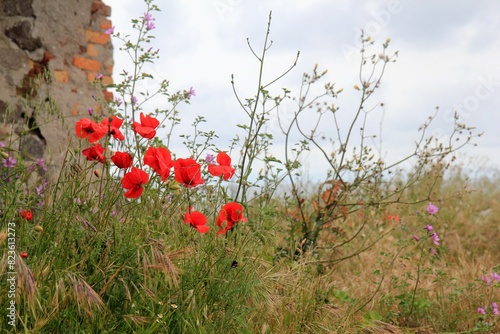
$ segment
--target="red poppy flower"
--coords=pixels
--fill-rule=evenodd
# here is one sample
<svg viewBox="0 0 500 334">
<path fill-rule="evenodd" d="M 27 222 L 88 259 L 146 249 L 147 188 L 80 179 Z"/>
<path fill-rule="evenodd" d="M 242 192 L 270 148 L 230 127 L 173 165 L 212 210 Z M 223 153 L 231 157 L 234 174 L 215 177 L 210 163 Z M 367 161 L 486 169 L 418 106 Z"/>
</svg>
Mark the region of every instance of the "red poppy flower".
<svg viewBox="0 0 500 334">
<path fill-rule="evenodd" d="M 161 147 L 156 148 L 154 147 L 149 147 L 146 152 L 144 156 L 144 164 L 150 166 L 156 173 L 160 175 L 164 183 L 170 174 L 170 170 L 173 166 L 173 162 L 171 158 L 171 155 L 168 149 Z"/>
<path fill-rule="evenodd" d="M 204 181 L 201 177 L 201 166 L 195 160 L 191 158 L 185 159 L 177 159 L 174 163 L 175 180 L 180 183 L 187 187 L 196 187 L 196 186 L 204 183 Z"/>
<path fill-rule="evenodd" d="M 99 143 L 86 149 L 82 150 L 82 154 L 88 158 L 86 159 L 90 161 L 97 160 L 103 164 L 105 163 L 104 150 L 105 150 Z"/>
<path fill-rule="evenodd" d="M 112 162 L 119 168 L 127 169 L 128 168 L 132 166 L 133 159 L 131 155 L 127 152 L 121 152 L 117 151 L 111 158 Z"/>
<path fill-rule="evenodd" d="M 88 138 L 89 142 L 92 143 L 96 142 L 106 135 L 107 131 L 107 127 L 105 127 L 90 120 L 91 119 L 83 118 L 77 122 L 75 127 L 77 138 Z"/>
<path fill-rule="evenodd" d="M 221 176 L 226 180 L 230 179 L 234 174 L 235 173 L 235 169 L 231 166 L 231 158 L 224 152 L 219 152 L 217 156 L 217 161 L 218 165 L 212 164 L 208 166 L 208 172 L 214 176 Z"/>
<path fill-rule="evenodd" d="M 209 231 L 210 227 L 206 226 L 207 219 L 206 217 L 203 213 L 196 211 L 194 211 L 191 206 L 188 211 L 190 212 L 185 213 L 184 218 L 184 223 L 189 224 L 194 228 L 201 233 L 205 233 Z"/>
<path fill-rule="evenodd" d="M 101 122 L 101 126 L 103 126 L 110 135 L 114 138 L 118 140 L 124 140 L 125 138 L 123 134 L 120 130 L 120 128 L 123 122 L 123 120 L 113 115 L 108 118 L 104 118 Z"/>
<path fill-rule="evenodd" d="M 224 205 L 221 210 L 217 219 L 217 225 L 221 228 L 216 234 L 225 234 L 228 230 L 232 229 L 235 224 L 239 222 L 247 222 L 247 219 L 243 217 L 243 206 L 240 204 L 235 202 L 231 202 Z"/>
<path fill-rule="evenodd" d="M 137 133 L 144 138 L 149 139 L 153 139 L 156 134 L 156 129 L 160 123 L 157 119 L 151 116 L 145 116 L 141 111 L 140 116 L 140 123 L 138 122 L 134 122 L 133 126 L 134 128 L 134 132 Z"/>
<path fill-rule="evenodd" d="M 24 251 L 22 251 L 21 250 L 20 255 L 22 258 L 27 258 L 28 257 L 28 253 Z"/>
<path fill-rule="evenodd" d="M 21 216 L 22 218 L 27 220 L 28 221 L 32 220 L 33 216 L 32 212 L 29 210 L 24 209 L 21 214 Z"/>
<path fill-rule="evenodd" d="M 140 169 L 133 166 L 131 171 L 125 174 L 122 180 L 122 184 L 123 188 L 127 189 L 127 192 L 123 195 L 128 198 L 136 198 L 140 197 L 143 191 L 143 185 L 149 181 L 149 177 L 147 173 Z"/>
</svg>

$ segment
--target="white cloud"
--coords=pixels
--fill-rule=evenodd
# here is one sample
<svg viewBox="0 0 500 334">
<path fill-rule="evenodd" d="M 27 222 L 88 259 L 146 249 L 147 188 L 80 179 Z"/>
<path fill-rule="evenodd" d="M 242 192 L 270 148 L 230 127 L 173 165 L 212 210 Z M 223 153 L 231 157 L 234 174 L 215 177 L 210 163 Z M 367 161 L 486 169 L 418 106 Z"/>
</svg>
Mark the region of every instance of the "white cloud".
<svg viewBox="0 0 500 334">
<path fill-rule="evenodd" d="M 339 117 L 348 119 L 356 109 L 358 96 L 352 87 L 357 81 L 359 58 L 359 44 L 357 38 L 361 29 L 367 30 L 380 45 L 388 37 L 392 38 L 390 49 L 400 51 L 399 59 L 388 67 L 379 93 L 373 97 L 373 103 L 385 102 L 384 131 L 384 147 L 386 151 L 399 155 L 412 149 L 418 126 L 439 106 L 445 115 L 436 117 L 436 127 L 445 133 L 450 126 L 449 115 L 458 106 L 469 103 L 469 109 L 462 113 L 466 122 L 485 131 L 486 135 L 479 140 L 480 148 L 466 149 L 467 154 L 489 155 L 493 163 L 500 165 L 497 149 L 500 139 L 497 134 L 500 117 L 500 71 L 497 66 L 500 55 L 500 39 L 496 34 L 500 28 L 500 2 L 480 1 L 481 5 L 467 1 L 423 1 L 415 2 L 404 0 L 354 2 L 318 0 L 311 1 L 203 0 L 187 0 L 180 2 L 157 2 L 163 12 L 156 13 L 155 45 L 161 49 L 161 60 L 150 69 L 158 76 L 170 80 L 174 91 L 194 86 L 198 94 L 190 106 L 182 106 L 188 127 L 196 113 L 207 116 L 207 126 L 224 132 L 221 145 L 238 130 L 231 127 L 246 119 L 231 91 L 230 74 L 235 73 L 237 87 L 244 98 L 250 96 L 255 92 L 258 64 L 245 43 L 247 36 L 257 52 L 261 50 L 269 12 L 273 10 L 271 33 L 273 45 L 266 57 L 266 78 L 272 78 L 287 68 L 293 62 L 297 49 L 302 52 L 296 69 L 276 85 L 276 91 L 285 86 L 298 91 L 302 72 L 311 70 L 315 63 L 319 63 L 320 69 L 329 68 L 328 78 L 345 89 L 337 103 L 341 108 Z M 113 8 L 113 24 L 120 30 L 127 26 L 131 18 L 145 12 L 142 1 L 107 0 Z M 476 106 L 471 107 L 478 90 L 486 93 L 481 87 L 483 81 L 490 82 L 487 97 L 479 99 Z M 123 57 L 115 56 L 115 72 L 119 72 L 124 65 Z M 380 120 L 375 116 L 372 125 L 375 132 Z M 356 50 L 352 54 L 345 51 Z"/>
</svg>

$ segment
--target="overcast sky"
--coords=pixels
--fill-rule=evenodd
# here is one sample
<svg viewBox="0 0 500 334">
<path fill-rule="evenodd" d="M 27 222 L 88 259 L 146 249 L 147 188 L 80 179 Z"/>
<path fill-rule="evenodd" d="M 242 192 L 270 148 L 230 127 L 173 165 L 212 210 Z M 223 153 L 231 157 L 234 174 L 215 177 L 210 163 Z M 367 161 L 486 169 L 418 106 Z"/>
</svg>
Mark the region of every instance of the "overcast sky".
<svg viewBox="0 0 500 334">
<path fill-rule="evenodd" d="M 452 131 L 452 112 L 457 111 L 464 123 L 478 128 L 484 135 L 475 141 L 479 146 L 465 148 L 463 162 L 469 165 L 471 157 L 476 164 L 500 167 L 500 1 L 448 0 L 444 1 L 416 0 L 374 1 L 297 0 L 181 0 L 156 2 L 162 12 L 154 13 L 156 29 L 152 31 L 158 38 L 151 44 L 160 50 L 160 61 L 145 70 L 152 72 L 158 80 L 169 79 L 173 91 L 194 88 L 197 95 L 190 104 L 181 106 L 181 118 L 186 121 L 180 130 L 192 134 L 191 121 L 196 115 L 203 115 L 207 120 L 204 130 L 215 130 L 221 137 L 217 143 L 221 150 L 227 150 L 230 140 L 238 130 L 235 124 L 244 122 L 245 116 L 232 93 L 230 77 L 234 73 L 236 85 L 242 97 L 251 97 L 255 92 L 258 64 L 247 46 L 247 37 L 256 50 L 261 50 L 269 13 L 272 9 L 271 38 L 274 44 L 268 52 L 264 78 L 269 80 L 292 65 L 298 50 L 301 56 L 295 69 L 274 86 L 274 93 L 285 87 L 292 89 L 292 95 L 297 95 L 303 73 L 311 71 L 315 64 L 319 64 L 319 70 L 328 69 L 327 80 L 344 89 L 335 103 L 339 108 L 344 134 L 359 101 L 360 93 L 352 87 L 359 82 L 359 38 L 362 28 L 376 43 L 372 52 L 378 52 L 385 39 L 391 38 L 389 52 L 400 51 L 397 61 L 388 65 L 379 91 L 373 97 L 370 106 L 381 101 L 385 105 L 369 115 L 370 132 L 378 135 L 382 123 L 383 135 L 372 143 L 388 163 L 413 150 L 419 127 L 439 107 L 440 111 L 430 132 L 441 138 Z M 117 32 L 130 33 L 130 19 L 143 15 L 145 4 L 139 0 L 105 0 L 112 8 L 112 20 Z M 325 172 L 317 163 L 319 154 L 312 151 L 304 162 L 314 177 Z M 115 39 L 115 81 L 121 79 L 117 74 L 129 66 L 117 50 L 120 42 Z M 267 130 L 275 135 L 277 153 L 282 143 L 275 117 Z M 325 121 L 323 131 L 328 136 L 336 135 L 330 119 Z M 285 120 L 293 113 L 292 106 L 281 109 Z M 170 150 L 182 153 L 181 148 L 173 144 Z M 238 159 L 237 152 L 232 152 L 233 161 Z M 144 87 L 152 89 L 154 81 Z"/>
</svg>

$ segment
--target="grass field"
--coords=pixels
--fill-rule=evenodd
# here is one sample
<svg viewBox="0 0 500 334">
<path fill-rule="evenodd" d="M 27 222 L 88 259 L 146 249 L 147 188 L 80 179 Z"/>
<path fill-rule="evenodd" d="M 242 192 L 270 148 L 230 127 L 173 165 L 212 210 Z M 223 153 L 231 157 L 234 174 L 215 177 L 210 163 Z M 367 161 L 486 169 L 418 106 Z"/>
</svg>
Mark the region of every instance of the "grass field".
<svg viewBox="0 0 500 334">
<path fill-rule="evenodd" d="M 312 333 L 394 333 L 495 332 L 500 330 L 498 319 L 491 305 L 500 299 L 499 282 L 491 273 L 500 272 L 498 257 L 500 249 L 498 216 L 500 196 L 497 187 L 499 176 L 494 172 L 467 182 L 459 171 L 442 182 L 436 203 L 440 210 L 433 216 L 426 212 L 427 203 L 410 206 L 393 204 L 382 211 L 367 207 L 324 228 L 314 249 L 304 253 L 291 251 L 299 248 L 300 240 L 293 240 L 294 219 L 284 199 L 246 206 L 244 213 L 249 222 L 240 222 L 227 234 L 215 235 L 216 208 L 207 200 L 205 205 L 211 231 L 203 235 L 183 222 L 183 196 L 168 198 L 150 188 L 136 201 L 125 200 L 121 189 L 114 180 L 94 177 L 90 188 L 88 178 L 72 172 L 75 167 L 67 164 L 56 184 L 39 197 L 34 193 L 25 194 L 21 182 L 2 183 L 3 210 L 0 237 L 3 256 L 0 267 L 2 292 L 3 332 L 12 328 L 5 321 L 10 300 L 15 300 L 17 330 L 24 333 Z M 15 242 L 17 282 L 14 299 L 7 298 L 10 258 L 7 254 L 12 230 L 16 236 Z M 432 224 L 441 239 L 438 247 L 428 238 L 424 226 Z M 363 224 L 362 235 L 341 247 Z M 28 221 L 24 209 L 32 211 L 33 217 Z M 485 308 L 485 316 L 478 313 L 479 307 Z M 436 250 L 436 256 L 429 252 L 430 246 Z"/>
</svg>

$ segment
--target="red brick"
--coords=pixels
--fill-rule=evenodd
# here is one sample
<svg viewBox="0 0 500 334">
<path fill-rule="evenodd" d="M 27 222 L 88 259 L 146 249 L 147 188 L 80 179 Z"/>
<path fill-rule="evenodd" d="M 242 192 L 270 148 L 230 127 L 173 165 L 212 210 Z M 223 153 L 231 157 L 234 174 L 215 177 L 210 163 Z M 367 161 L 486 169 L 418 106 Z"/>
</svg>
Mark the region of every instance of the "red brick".
<svg viewBox="0 0 500 334">
<path fill-rule="evenodd" d="M 112 28 L 112 22 L 108 19 L 102 19 L 100 23 L 100 27 L 104 30 L 106 30 Z"/>
<path fill-rule="evenodd" d="M 102 81 L 103 84 L 105 85 L 109 85 L 113 83 L 113 81 L 112 77 L 108 76 L 103 76 Z"/>
<path fill-rule="evenodd" d="M 113 65 L 105 67 L 106 74 L 107 73 L 112 74 L 113 70 Z"/>
<path fill-rule="evenodd" d="M 75 116 L 79 114 L 79 104 L 74 104 L 73 109 L 71 112 L 72 115 L 76 115 Z"/>
<path fill-rule="evenodd" d="M 101 65 L 99 61 L 85 58 L 81 57 L 73 57 L 73 65 L 81 69 L 86 70 L 97 72 L 101 71 Z"/>
<path fill-rule="evenodd" d="M 103 85 L 108 85 L 113 83 L 113 80 L 111 76 L 104 75 L 101 80 L 100 80 Z M 94 82 L 95 79 L 96 81 L 96 76 L 100 73 L 92 72 L 88 72 L 87 75 L 87 80 L 90 82 Z"/>
<path fill-rule="evenodd" d="M 98 44 L 106 44 L 111 41 L 110 40 L 110 35 L 100 32 L 92 30 L 86 30 L 85 33 L 85 38 L 87 42 Z"/>
<path fill-rule="evenodd" d="M 69 75 L 67 71 L 65 70 L 55 70 L 53 73 L 54 78 L 56 82 L 60 82 L 67 83 L 69 80 Z"/>
<path fill-rule="evenodd" d="M 105 100 L 108 101 L 114 100 L 113 99 L 113 93 L 106 90 L 102 90 L 104 91 L 102 92 Z"/>
<path fill-rule="evenodd" d="M 101 1 L 96 0 L 96 1 L 93 2 L 91 6 L 91 14 L 95 14 L 95 13 L 106 16 L 110 16 L 111 14 L 111 7 L 110 7 L 106 5 Z"/>
<path fill-rule="evenodd" d="M 88 44 L 87 49 L 87 55 L 91 56 L 92 57 L 96 57 L 100 54 L 99 53 L 97 49 L 95 44 Z"/>
<path fill-rule="evenodd" d="M 95 105 L 93 108 L 93 110 L 94 114 L 98 115 L 102 115 L 102 109 L 100 105 Z"/>
<path fill-rule="evenodd" d="M 99 74 L 96 72 L 87 72 L 87 79 L 89 82 L 93 82 L 96 78 L 96 76 Z"/>
</svg>

